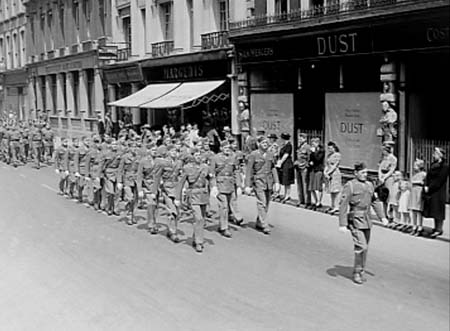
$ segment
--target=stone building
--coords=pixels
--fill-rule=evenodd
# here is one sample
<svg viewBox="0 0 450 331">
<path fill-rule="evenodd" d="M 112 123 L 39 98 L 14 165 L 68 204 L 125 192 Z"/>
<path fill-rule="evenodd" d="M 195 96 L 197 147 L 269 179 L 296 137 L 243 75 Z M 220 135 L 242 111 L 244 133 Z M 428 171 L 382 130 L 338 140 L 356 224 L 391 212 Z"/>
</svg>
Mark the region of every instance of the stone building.
<svg viewBox="0 0 450 331">
<path fill-rule="evenodd" d="M 26 119 L 28 114 L 27 95 L 27 78 L 25 66 L 26 64 L 26 25 L 25 8 L 22 1 L 18 0 L 10 0 L 8 1 L 0 1 L 0 114 L 10 116 L 19 119 Z"/>
</svg>

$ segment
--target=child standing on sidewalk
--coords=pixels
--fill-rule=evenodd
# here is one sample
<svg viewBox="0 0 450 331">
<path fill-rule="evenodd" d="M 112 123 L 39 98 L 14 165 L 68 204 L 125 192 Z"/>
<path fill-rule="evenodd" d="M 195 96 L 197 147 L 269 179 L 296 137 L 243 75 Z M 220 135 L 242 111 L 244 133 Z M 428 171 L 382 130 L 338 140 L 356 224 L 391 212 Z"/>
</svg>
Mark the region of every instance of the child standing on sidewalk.
<svg viewBox="0 0 450 331">
<path fill-rule="evenodd" d="M 402 225 L 399 229 L 400 231 L 407 232 L 411 231 L 409 203 L 410 197 L 410 191 L 409 180 L 403 179 L 399 183 L 400 192 L 399 190 L 398 211 L 400 215 Z"/>
<path fill-rule="evenodd" d="M 414 173 L 411 179 L 411 190 L 409 207 L 411 211 L 413 228 L 411 235 L 418 236 L 422 234 L 423 229 L 422 224 L 423 226 L 422 210 L 423 212 L 423 196 L 424 182 L 426 175 L 425 168 L 425 164 L 423 160 L 417 159 L 414 163 Z"/>
<path fill-rule="evenodd" d="M 393 175 L 394 182 L 390 189 L 388 200 L 387 208 L 387 212 L 390 222 L 390 228 L 396 229 L 400 225 L 400 215 L 398 211 L 399 198 L 400 186 L 399 186 L 402 179 L 402 175 L 401 171 L 395 171 Z"/>
</svg>

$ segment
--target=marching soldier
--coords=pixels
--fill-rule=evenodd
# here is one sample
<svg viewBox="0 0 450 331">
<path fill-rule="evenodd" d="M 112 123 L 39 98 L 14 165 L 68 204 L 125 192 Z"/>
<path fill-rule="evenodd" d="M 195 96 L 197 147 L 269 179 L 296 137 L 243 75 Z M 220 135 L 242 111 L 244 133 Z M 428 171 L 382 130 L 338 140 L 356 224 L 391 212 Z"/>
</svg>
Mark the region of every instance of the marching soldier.
<svg viewBox="0 0 450 331">
<path fill-rule="evenodd" d="M 188 163 L 183 167 L 183 174 L 179 182 L 177 190 L 177 197 L 175 203 L 178 207 L 182 198 L 182 193 L 185 182 L 187 183 L 187 187 L 186 191 L 188 208 L 193 212 L 194 220 L 194 227 L 193 242 L 196 252 L 202 253 L 204 248 L 204 228 L 206 213 L 206 208 L 210 198 L 209 189 L 210 171 L 209 166 L 203 163 L 201 151 L 197 149 L 192 149 L 193 156 L 188 159 Z"/>
<path fill-rule="evenodd" d="M 8 149 L 8 130 L 4 122 L 0 119 L 0 160 L 6 162 L 8 161 L 7 151 Z"/>
<path fill-rule="evenodd" d="M 156 159 L 155 164 L 156 171 L 155 180 L 157 187 L 160 187 L 160 191 L 166 208 L 169 213 L 168 222 L 168 229 L 167 237 L 177 244 L 180 240 L 177 234 L 179 214 L 179 209 L 175 204 L 177 183 L 181 175 L 183 164 L 178 158 L 178 154 L 173 144 L 166 147 L 160 147 L 158 151 L 161 157 Z M 166 155 L 168 151 L 168 157 Z"/>
<path fill-rule="evenodd" d="M 121 154 L 118 149 L 118 143 L 114 140 L 110 140 L 110 150 L 104 154 L 102 168 L 104 179 L 104 192 L 106 195 L 106 204 L 105 209 L 108 215 L 114 215 L 118 216 L 120 215 L 118 207 L 119 207 L 120 191 L 117 186 L 117 176 L 121 159 Z"/>
<path fill-rule="evenodd" d="M 372 206 L 378 216 L 384 224 L 389 224 L 385 216 L 382 205 L 375 199 L 374 187 L 372 183 L 367 180 L 368 171 L 364 163 L 357 163 L 354 167 L 355 178 L 351 181 L 347 182 L 343 189 L 340 205 L 339 224 L 339 230 L 344 233 L 350 231 L 353 237 L 355 257 L 354 266 L 353 281 L 357 284 L 362 284 L 365 280 L 364 274 L 372 224 L 370 216 L 370 207 Z"/>
<path fill-rule="evenodd" d="M 42 130 L 43 139 L 44 155 L 44 160 L 48 165 L 51 161 L 52 155 L 53 155 L 54 145 L 54 134 L 51 128 L 51 127 L 50 123 L 47 123 L 45 127 Z"/>
<path fill-rule="evenodd" d="M 43 144 L 43 139 L 42 132 L 40 126 L 36 123 L 31 129 L 29 136 L 31 143 L 32 151 L 33 149 L 34 166 L 36 169 L 40 169 L 42 152 Z"/>
<path fill-rule="evenodd" d="M 138 224 L 137 223 L 134 216 L 137 200 L 137 178 L 139 162 L 139 158 L 137 154 L 137 147 L 135 142 L 130 142 L 128 150 L 121 157 L 118 171 L 117 180 L 117 189 L 120 193 L 123 189 L 124 195 L 124 200 L 126 204 L 126 210 L 130 213 L 131 217 L 127 222 L 128 225 Z"/>
<path fill-rule="evenodd" d="M 12 162 L 14 167 L 16 167 L 20 164 L 21 142 L 22 136 L 18 126 L 14 124 L 10 127 L 9 136 L 9 147 L 11 155 Z"/>
<path fill-rule="evenodd" d="M 275 168 L 274 157 L 268 150 L 269 144 L 266 138 L 262 136 L 258 138 L 258 150 L 254 151 L 249 155 L 246 173 L 246 193 L 250 195 L 253 190 L 256 194 L 258 215 L 256 223 L 256 229 L 260 230 L 265 234 L 270 234 L 270 230 L 267 218 L 272 190 L 274 187 L 277 192 L 279 188 L 279 182 L 277 172 Z"/>
<path fill-rule="evenodd" d="M 156 225 L 156 214 L 158 203 L 158 187 L 155 178 L 155 173 L 156 171 L 155 166 L 156 146 L 152 144 L 146 144 L 147 152 L 143 158 L 139 160 L 137 175 L 137 189 L 139 198 L 145 201 L 147 206 L 147 223 L 148 231 L 152 234 L 158 234 L 158 229 Z"/>
<path fill-rule="evenodd" d="M 22 141 L 21 142 L 21 149 L 22 159 L 26 162 L 28 161 L 30 145 L 31 136 L 30 133 L 30 129 L 27 123 L 23 122 L 21 126 Z"/>
<path fill-rule="evenodd" d="M 212 195 L 216 197 L 219 207 L 220 222 L 219 231 L 225 238 L 231 238 L 231 233 L 229 230 L 228 222 L 230 218 L 234 220 L 235 223 L 239 224 L 242 222 L 242 218 L 233 207 L 235 206 L 232 203 L 236 196 L 237 185 L 240 185 L 239 170 L 238 162 L 235 155 L 232 154 L 229 142 L 225 141 L 222 144 L 222 152 L 218 154 L 212 159 L 211 166 L 212 189 L 211 191 Z"/>
<path fill-rule="evenodd" d="M 66 193 L 67 180 L 68 172 L 67 151 L 68 147 L 68 141 L 65 137 L 62 141 L 62 145 L 55 150 L 55 168 L 56 173 L 60 175 L 59 185 L 59 190 L 60 190 L 58 194 L 63 195 Z"/>
<path fill-rule="evenodd" d="M 87 157 L 88 188 L 89 192 L 88 197 L 88 201 L 91 206 L 96 210 L 100 210 L 101 194 L 101 175 L 103 158 L 103 154 L 102 150 L 100 137 L 95 136 L 93 140 L 93 144 L 91 149 Z"/>
<path fill-rule="evenodd" d="M 87 188 L 87 183 L 89 180 L 88 175 L 89 175 L 87 167 L 88 157 L 90 149 L 90 139 L 84 136 L 82 140 L 82 145 L 76 150 L 75 159 L 75 164 L 76 172 L 75 176 L 77 177 L 77 185 L 78 201 L 83 204 L 84 198 L 84 193 Z"/>
<path fill-rule="evenodd" d="M 76 163 L 76 159 L 75 161 L 77 151 L 79 147 L 79 138 L 72 138 L 72 145 L 68 147 L 67 152 L 68 175 L 67 182 L 68 187 L 67 188 L 68 197 L 72 199 L 76 199 L 78 194 L 76 192 L 77 181 L 78 177 L 76 176 L 77 170 Z"/>
</svg>

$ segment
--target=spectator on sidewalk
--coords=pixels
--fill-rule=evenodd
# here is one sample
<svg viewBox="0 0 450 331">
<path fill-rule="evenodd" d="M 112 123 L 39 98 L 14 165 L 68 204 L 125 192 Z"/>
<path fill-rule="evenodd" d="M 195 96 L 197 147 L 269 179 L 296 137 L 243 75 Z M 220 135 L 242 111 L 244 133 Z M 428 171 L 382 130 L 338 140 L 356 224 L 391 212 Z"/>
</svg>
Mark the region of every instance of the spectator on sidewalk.
<svg viewBox="0 0 450 331">
<path fill-rule="evenodd" d="M 279 170 L 279 177 L 280 183 L 283 187 L 283 198 L 280 202 L 284 203 L 288 202 L 291 198 L 291 187 L 294 183 L 295 178 L 294 169 L 292 158 L 292 145 L 290 141 L 291 136 L 287 133 L 282 133 L 281 135 L 282 145 L 279 152 L 278 156 L 277 167 Z"/>
<path fill-rule="evenodd" d="M 397 228 L 401 227 L 400 220 L 400 215 L 398 209 L 399 201 L 400 187 L 400 183 L 403 179 L 403 175 L 401 171 L 395 171 L 392 177 L 393 178 L 393 182 L 390 186 L 389 194 L 387 204 L 387 216 L 390 222 L 389 228 Z"/>
<path fill-rule="evenodd" d="M 411 235 L 418 236 L 422 235 L 423 227 L 423 214 L 422 216 L 423 208 L 423 197 L 424 183 L 426 175 L 425 168 L 425 164 L 423 160 L 416 159 L 414 163 L 414 174 L 411 179 L 411 192 L 409 206 L 411 213 L 413 226 L 413 230 Z"/>
<path fill-rule="evenodd" d="M 303 133 L 300 133 L 298 139 L 297 157 L 294 164 L 296 171 L 297 190 L 298 196 L 298 207 L 309 206 L 311 201 L 309 192 L 308 188 L 309 178 L 309 173 L 308 168 L 311 150 L 311 146 L 307 142 L 307 135 Z"/>
<path fill-rule="evenodd" d="M 446 188 L 446 184 L 449 174 L 449 167 L 445 161 L 445 153 L 442 148 L 436 147 L 433 154 L 433 162 L 426 176 L 424 190 L 425 194 L 424 217 L 434 218 L 434 228 L 431 237 L 435 238 L 443 234 L 443 224 L 445 217 Z"/>
<path fill-rule="evenodd" d="M 394 156 L 392 148 L 390 145 L 384 144 L 382 151 L 382 159 L 379 165 L 378 170 L 378 175 L 379 183 L 383 185 L 391 192 L 391 189 L 394 182 L 393 174 L 397 167 L 397 158 Z M 385 209 L 387 213 L 387 204 L 385 204 Z M 388 199 L 389 201 L 389 196 Z"/>
<path fill-rule="evenodd" d="M 328 148 L 328 154 L 325 167 L 324 174 L 326 186 L 326 191 L 330 194 L 331 198 L 331 206 L 327 213 L 334 214 L 340 210 L 337 204 L 339 194 L 341 193 L 342 187 L 342 176 L 339 167 L 341 157 L 338 146 L 334 142 L 330 141 L 327 146 Z"/>
<path fill-rule="evenodd" d="M 324 149 L 319 138 L 315 138 L 311 139 L 311 150 L 309 166 L 310 172 L 309 185 L 309 189 L 311 193 L 311 200 L 313 206 L 312 209 L 317 209 L 322 207 L 323 181 L 324 159 L 325 154 Z"/>
</svg>

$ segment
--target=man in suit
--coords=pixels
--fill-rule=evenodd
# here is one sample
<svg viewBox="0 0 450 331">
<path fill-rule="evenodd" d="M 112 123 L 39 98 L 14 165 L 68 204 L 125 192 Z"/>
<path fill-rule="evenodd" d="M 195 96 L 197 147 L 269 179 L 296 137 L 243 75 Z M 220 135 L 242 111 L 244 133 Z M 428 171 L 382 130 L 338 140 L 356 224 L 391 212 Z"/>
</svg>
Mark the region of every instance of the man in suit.
<svg viewBox="0 0 450 331">
<path fill-rule="evenodd" d="M 308 174 L 308 167 L 310 159 L 311 148 L 307 141 L 307 135 L 303 133 L 299 133 L 298 140 L 297 157 L 294 163 L 296 170 L 296 176 L 298 196 L 298 206 L 304 206 L 310 204 L 310 196 L 308 188 L 308 183 L 309 179 Z"/>
<path fill-rule="evenodd" d="M 267 220 L 267 216 L 269 209 L 270 200 L 273 188 L 277 191 L 279 190 L 279 181 L 277 172 L 275 166 L 274 158 L 273 154 L 268 151 L 269 143 L 266 137 L 260 136 L 258 139 L 258 150 L 253 151 L 249 156 L 247 165 L 245 182 L 246 190 L 245 188 L 246 193 L 250 195 L 253 190 L 256 194 L 258 215 L 256 223 L 256 229 L 260 230 L 266 235 L 270 234 L 270 229 Z"/>
<path fill-rule="evenodd" d="M 370 207 L 373 207 L 377 215 L 384 224 L 388 224 L 388 220 L 386 219 L 382 205 L 376 198 L 373 184 L 367 180 L 368 169 L 364 163 L 356 163 L 354 167 L 355 178 L 345 184 L 343 190 L 340 203 L 339 224 L 339 230 L 344 233 L 351 231 L 354 244 L 354 254 L 355 252 L 353 279 L 354 283 L 360 285 L 366 280 L 364 274 L 371 231 L 372 223 L 370 216 Z"/>
</svg>

